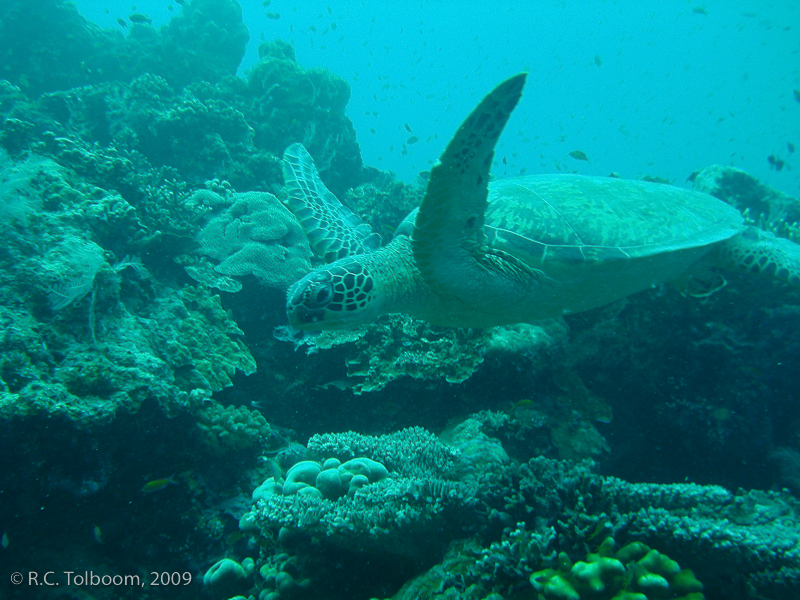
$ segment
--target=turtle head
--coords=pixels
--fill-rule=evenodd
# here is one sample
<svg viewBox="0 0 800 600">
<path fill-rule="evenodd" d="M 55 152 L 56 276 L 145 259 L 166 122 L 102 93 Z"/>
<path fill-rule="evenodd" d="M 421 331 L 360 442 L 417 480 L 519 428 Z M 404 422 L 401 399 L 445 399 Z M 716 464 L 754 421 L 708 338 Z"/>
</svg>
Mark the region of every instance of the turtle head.
<svg viewBox="0 0 800 600">
<path fill-rule="evenodd" d="M 344 329 L 365 323 L 374 319 L 380 312 L 376 298 L 375 280 L 365 266 L 353 258 L 345 258 L 317 269 L 300 280 L 289 289 L 287 296 L 287 314 L 292 327 L 303 330 L 315 330 Z"/>
</svg>

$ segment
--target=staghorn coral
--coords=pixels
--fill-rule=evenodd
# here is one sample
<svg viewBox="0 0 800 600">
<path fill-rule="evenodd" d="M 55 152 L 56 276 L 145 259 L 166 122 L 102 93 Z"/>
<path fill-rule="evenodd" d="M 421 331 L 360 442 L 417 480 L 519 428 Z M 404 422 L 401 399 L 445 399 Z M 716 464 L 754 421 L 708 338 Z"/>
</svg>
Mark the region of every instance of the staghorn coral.
<svg viewBox="0 0 800 600">
<path fill-rule="evenodd" d="M 462 483 L 452 478 L 458 451 L 449 448 L 421 428 L 411 428 L 394 434 L 376 437 L 359 435 L 352 432 L 314 436 L 309 442 L 309 454 L 331 457 L 322 464 L 312 461 L 299 462 L 288 472 L 285 484 L 269 480 L 255 492 L 253 510 L 242 519 L 239 526 L 246 531 L 260 531 L 264 534 L 315 540 L 315 544 L 345 549 L 349 552 L 369 552 L 378 560 L 391 557 L 418 560 L 421 555 L 434 556 L 442 551 L 443 545 L 474 518 L 476 488 L 474 483 Z M 334 487 L 328 474 L 337 474 L 339 483 Z"/>
</svg>

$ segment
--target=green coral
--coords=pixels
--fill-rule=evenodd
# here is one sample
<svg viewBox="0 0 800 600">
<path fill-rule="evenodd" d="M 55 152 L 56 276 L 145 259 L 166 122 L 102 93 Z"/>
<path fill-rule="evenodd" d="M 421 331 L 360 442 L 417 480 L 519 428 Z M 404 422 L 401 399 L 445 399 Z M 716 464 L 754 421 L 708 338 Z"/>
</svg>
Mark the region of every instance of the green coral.
<svg viewBox="0 0 800 600">
<path fill-rule="evenodd" d="M 200 182 L 222 163 L 232 161 L 231 153 L 243 148 L 252 148 L 254 141 L 254 132 L 248 123 L 242 111 L 214 98 L 199 100 L 188 89 L 177 95 L 163 79 L 150 74 L 145 74 L 132 82 L 123 102 L 128 111 L 112 127 L 116 138 L 127 143 L 142 152 L 152 164 L 166 164 L 174 166 L 185 178 Z"/>
<path fill-rule="evenodd" d="M 452 383 L 459 383 L 469 378 L 484 360 L 482 349 L 489 335 L 483 330 L 473 330 L 435 327 L 401 314 L 391 314 L 383 317 L 374 323 L 351 331 L 328 331 L 312 336 L 306 336 L 295 344 L 306 347 L 308 355 L 317 353 L 320 349 L 337 349 L 343 353 L 348 377 L 347 386 L 356 394 L 380 390 L 393 381 L 405 376 L 421 380 L 442 380 Z"/>
<path fill-rule="evenodd" d="M 356 394 L 381 390 L 393 381 L 406 377 L 422 381 L 443 381 L 454 384 L 463 382 L 470 378 L 486 359 L 506 359 L 508 354 L 533 356 L 561 342 L 566 338 L 567 328 L 557 320 L 545 321 L 535 325 L 519 325 L 486 329 L 447 328 L 434 326 L 403 314 L 390 314 L 381 317 L 373 323 L 349 330 L 321 332 L 295 339 L 291 331 L 283 330 L 277 339 L 293 342 L 297 348 L 304 348 L 309 357 L 321 357 L 329 365 L 333 360 L 324 350 L 341 357 L 346 369 L 347 380 L 336 382 L 337 387 L 348 388 Z"/>
<path fill-rule="evenodd" d="M 224 407 L 212 401 L 206 404 L 199 410 L 197 425 L 201 432 L 205 441 L 215 453 L 246 450 L 262 444 L 272 436 L 272 429 L 264 416 L 260 413 L 243 406 L 236 407 L 232 406 Z"/>
<path fill-rule="evenodd" d="M 175 312 L 176 320 L 160 332 L 166 345 L 167 352 L 176 370 L 182 369 L 193 386 L 216 391 L 232 385 L 231 376 L 239 369 L 247 375 L 256 371 L 256 362 L 242 341 L 230 336 L 240 336 L 244 334 L 223 308 L 219 296 L 209 294 L 207 290 L 200 287 L 185 286 L 179 293 L 182 305 L 171 303 L 170 309 Z"/>
<path fill-rule="evenodd" d="M 296 220 L 274 195 L 268 193 L 250 192 L 231 196 L 232 205 L 211 219 L 198 236 L 201 252 L 220 262 L 212 269 L 218 276 L 237 276 L 254 275 L 263 286 L 275 288 L 282 292 L 311 269 L 311 251 L 306 237 Z"/>
<path fill-rule="evenodd" d="M 614 539 L 606 538 L 596 553 L 590 553 L 585 561 L 580 561 L 573 564 L 566 553 L 561 552 L 551 566 L 533 573 L 530 577 L 530 581 L 542 600 L 579 600 L 583 599 L 630 600 L 652 600 L 658 598 L 682 598 L 686 600 L 703 600 L 702 586 L 690 569 L 681 569 L 677 562 L 639 542 L 634 542 L 613 553 Z"/>
<path fill-rule="evenodd" d="M 321 462 L 305 460 L 295 464 L 288 470 L 285 480 L 269 478 L 252 493 L 253 503 L 275 494 L 284 496 L 307 495 L 334 500 L 346 495 L 351 497 L 365 485 L 385 479 L 389 475 L 386 467 L 379 462 L 363 457 L 342 462 L 334 457 Z"/>
</svg>

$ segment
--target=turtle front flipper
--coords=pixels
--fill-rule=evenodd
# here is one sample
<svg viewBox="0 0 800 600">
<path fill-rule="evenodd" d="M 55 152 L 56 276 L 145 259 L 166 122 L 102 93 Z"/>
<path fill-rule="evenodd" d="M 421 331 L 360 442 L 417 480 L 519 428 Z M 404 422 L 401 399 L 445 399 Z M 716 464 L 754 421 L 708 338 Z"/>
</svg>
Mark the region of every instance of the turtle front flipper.
<svg viewBox="0 0 800 600">
<path fill-rule="evenodd" d="M 373 251 L 380 247 L 381 240 L 378 234 L 372 232 L 370 226 L 337 199 L 335 195 L 328 190 L 320 178 L 312 158 L 301 144 L 296 143 L 289 146 L 284 152 L 282 166 L 287 195 L 286 205 L 299 221 L 315 254 L 328 263 L 350 255 Z"/>
<path fill-rule="evenodd" d="M 427 282 L 441 292 L 464 291 L 465 279 L 470 279 L 470 274 L 464 271 L 476 263 L 492 263 L 496 257 L 487 257 L 488 248 L 484 228 L 485 213 L 487 205 L 489 175 L 496 143 L 510 115 L 520 98 L 526 75 L 519 74 L 502 83 L 486 96 L 463 123 L 432 170 L 426 193 L 416 217 L 412 240 L 413 253 L 418 268 Z"/>
<path fill-rule="evenodd" d="M 719 264 L 724 267 L 756 273 L 770 275 L 784 282 L 800 287 L 800 246 L 787 239 L 778 237 L 773 234 L 751 226 L 738 235 L 724 242 L 720 248 Z"/>
</svg>

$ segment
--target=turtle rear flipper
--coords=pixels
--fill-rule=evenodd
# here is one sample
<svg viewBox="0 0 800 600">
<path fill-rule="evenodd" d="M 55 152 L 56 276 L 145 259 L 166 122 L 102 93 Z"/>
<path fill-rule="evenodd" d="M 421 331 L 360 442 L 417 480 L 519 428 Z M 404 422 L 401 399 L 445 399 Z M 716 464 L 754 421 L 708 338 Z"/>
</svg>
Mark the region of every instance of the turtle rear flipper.
<svg viewBox="0 0 800 600">
<path fill-rule="evenodd" d="M 286 205 L 299 221 L 315 254 L 327 263 L 355 254 L 374 251 L 380 247 L 381 239 L 377 233 L 373 233 L 370 226 L 337 199 L 335 195 L 328 190 L 320 178 L 312 158 L 302 144 L 296 143 L 285 149 L 283 157 L 282 167 L 287 194 Z"/>
<path fill-rule="evenodd" d="M 720 266 L 728 267 L 733 269 L 769 275 L 800 288 L 800 246 L 787 239 L 778 237 L 773 234 L 754 227 L 748 227 L 740 234 L 724 242 L 720 249 Z"/>
</svg>

